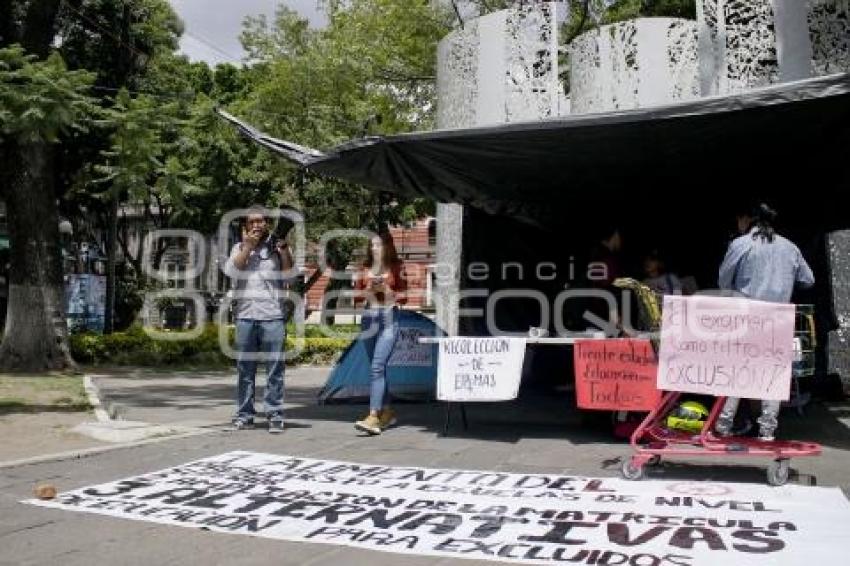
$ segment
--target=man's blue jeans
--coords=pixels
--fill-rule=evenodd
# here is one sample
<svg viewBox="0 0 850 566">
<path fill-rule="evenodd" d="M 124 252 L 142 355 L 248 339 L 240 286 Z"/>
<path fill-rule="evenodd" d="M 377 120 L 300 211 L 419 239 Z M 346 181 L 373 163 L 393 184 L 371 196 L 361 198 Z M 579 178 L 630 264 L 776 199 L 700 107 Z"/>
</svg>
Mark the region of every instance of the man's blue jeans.
<svg viewBox="0 0 850 566">
<path fill-rule="evenodd" d="M 384 406 L 384 402 L 388 392 L 386 377 L 386 368 L 396 341 L 399 329 L 396 315 L 397 309 L 386 306 L 386 308 L 370 308 L 363 312 L 361 323 L 361 329 L 365 336 L 364 343 L 370 362 L 371 387 L 370 394 L 370 411 L 380 411 Z"/>
<path fill-rule="evenodd" d="M 285 336 L 284 319 L 268 320 L 236 319 L 237 378 L 237 406 L 236 417 L 246 421 L 252 421 L 255 415 L 254 399 L 255 395 L 255 379 L 258 362 L 265 361 L 267 376 L 264 400 L 264 411 L 270 420 L 282 419 L 283 405 L 283 381 L 284 367 L 283 344 Z"/>
</svg>

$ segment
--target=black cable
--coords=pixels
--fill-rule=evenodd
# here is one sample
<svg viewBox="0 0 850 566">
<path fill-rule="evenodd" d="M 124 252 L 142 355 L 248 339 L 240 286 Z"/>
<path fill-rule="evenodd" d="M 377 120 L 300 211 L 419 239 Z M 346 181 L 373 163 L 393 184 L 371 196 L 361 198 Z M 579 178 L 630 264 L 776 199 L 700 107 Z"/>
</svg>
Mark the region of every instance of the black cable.
<svg viewBox="0 0 850 566">
<path fill-rule="evenodd" d="M 461 29 L 464 29 L 464 21 L 459 10 L 459 9 L 455 0 L 451 0 L 451 3 L 454 10 L 456 16 L 460 24 Z"/>
</svg>

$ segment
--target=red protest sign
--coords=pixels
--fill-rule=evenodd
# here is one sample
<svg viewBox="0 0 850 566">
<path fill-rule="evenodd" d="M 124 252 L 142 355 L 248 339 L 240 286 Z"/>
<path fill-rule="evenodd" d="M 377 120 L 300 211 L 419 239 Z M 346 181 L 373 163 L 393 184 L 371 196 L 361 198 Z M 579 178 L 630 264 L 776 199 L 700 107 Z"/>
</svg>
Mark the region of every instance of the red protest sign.
<svg viewBox="0 0 850 566">
<path fill-rule="evenodd" d="M 575 344 L 574 357 L 577 403 L 580 408 L 601 410 L 624 411 L 651 411 L 660 400 L 661 394 L 656 387 L 658 361 L 649 340 L 610 339 L 600 340 L 579 341 Z"/>
</svg>

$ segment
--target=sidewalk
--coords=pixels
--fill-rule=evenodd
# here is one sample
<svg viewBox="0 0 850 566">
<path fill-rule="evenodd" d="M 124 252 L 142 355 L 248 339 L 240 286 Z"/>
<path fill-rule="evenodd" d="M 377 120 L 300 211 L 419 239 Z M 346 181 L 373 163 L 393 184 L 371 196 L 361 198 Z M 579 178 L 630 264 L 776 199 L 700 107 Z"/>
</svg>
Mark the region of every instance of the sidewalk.
<svg viewBox="0 0 850 566">
<path fill-rule="evenodd" d="M 92 412 L 50 412 L 38 414 L 9 413 L 0 415 L 0 463 L 40 456 L 47 454 L 105 446 L 104 443 L 72 431 L 75 427 L 94 418 Z"/>
<path fill-rule="evenodd" d="M 138 370 L 98 371 L 95 379 L 104 395 L 124 418 L 159 424 L 205 426 L 208 434 L 119 449 L 81 458 L 0 470 L 0 563 L 88 565 L 113 559 L 119 551 L 122 564 L 192 563 L 349 565 L 450 564 L 445 559 L 393 555 L 341 547 L 277 541 L 208 533 L 195 530 L 20 505 L 18 501 L 29 496 L 33 483 L 47 480 L 64 490 L 110 481 L 236 450 L 241 450 L 379 464 L 607 477 L 618 477 L 621 458 L 630 452 L 626 443 L 612 440 L 604 431 L 588 428 L 563 397 L 529 394 L 515 403 L 469 406 L 470 430 L 462 431 L 458 414 L 449 437 L 440 436 L 445 414 L 439 404 L 400 405 L 401 425 L 378 438 L 360 436 L 351 423 L 365 412 L 361 405 L 316 406 L 315 396 L 328 370 L 290 367 L 287 372 L 287 431 L 276 437 L 261 429 L 232 433 L 222 429 L 232 413 L 233 379 L 232 372 L 166 373 Z M 792 482 L 822 486 L 837 485 L 850 494 L 850 404 L 828 407 L 814 403 L 804 421 L 791 410 L 783 415 L 783 434 L 795 438 L 817 440 L 824 443 L 823 457 L 793 461 Z M 764 483 L 764 462 L 753 459 L 691 462 L 670 461 L 653 470 L 649 478 Z"/>
<path fill-rule="evenodd" d="M 98 369 L 88 373 L 100 390 L 101 398 L 113 415 L 120 419 L 167 425 L 205 427 L 226 425 L 232 417 L 235 394 L 235 374 L 233 370 L 217 371 L 177 371 L 173 372 L 140 368 Z M 330 368 L 291 367 L 286 369 L 285 378 L 286 405 L 291 408 L 314 404 L 315 394 L 325 381 Z M 261 369 L 258 373 L 258 386 L 264 385 L 264 376 Z M 262 409 L 261 397 L 258 393 L 258 410 Z"/>
<path fill-rule="evenodd" d="M 94 420 L 95 416 L 87 397 L 82 378 L 51 375 L 13 375 L 1 374 L 0 379 L 0 456 L 0 463 L 64 451 L 91 448 L 102 444 L 97 441 L 72 431 L 80 423 Z"/>
</svg>

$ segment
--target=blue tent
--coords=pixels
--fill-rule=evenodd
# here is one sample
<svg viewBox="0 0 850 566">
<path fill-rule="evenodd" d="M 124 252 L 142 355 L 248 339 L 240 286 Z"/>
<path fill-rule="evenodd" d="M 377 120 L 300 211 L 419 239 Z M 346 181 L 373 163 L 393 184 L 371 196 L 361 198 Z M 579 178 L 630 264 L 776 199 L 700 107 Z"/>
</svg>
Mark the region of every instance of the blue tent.
<svg viewBox="0 0 850 566">
<path fill-rule="evenodd" d="M 389 393 L 394 400 L 419 401 L 431 400 L 435 398 L 438 353 L 436 344 L 419 344 L 418 339 L 424 336 L 439 336 L 443 334 L 432 320 L 416 312 L 402 310 L 398 311 L 399 336 L 388 364 L 387 373 Z M 344 351 L 319 395 L 319 404 L 346 401 L 358 401 L 368 399 L 370 388 L 370 366 L 363 340 L 357 339 Z"/>
</svg>

